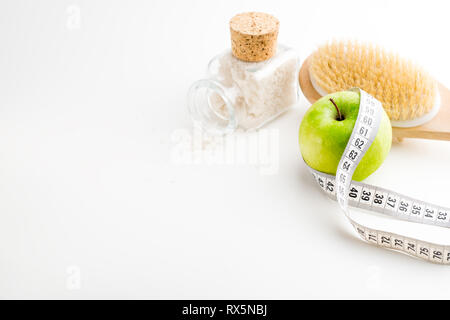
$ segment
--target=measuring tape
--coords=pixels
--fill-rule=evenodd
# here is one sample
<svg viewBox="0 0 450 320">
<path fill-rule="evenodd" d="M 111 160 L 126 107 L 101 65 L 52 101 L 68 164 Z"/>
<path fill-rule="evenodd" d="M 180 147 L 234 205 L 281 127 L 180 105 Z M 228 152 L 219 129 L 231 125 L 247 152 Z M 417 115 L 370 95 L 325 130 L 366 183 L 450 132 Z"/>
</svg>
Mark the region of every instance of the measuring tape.
<svg viewBox="0 0 450 320">
<path fill-rule="evenodd" d="M 450 209 L 425 202 L 382 188 L 363 183 L 352 181 L 353 174 L 364 155 L 376 137 L 381 120 L 382 106 L 380 102 L 360 88 L 349 89 L 360 93 L 360 104 L 358 116 L 349 141 L 341 158 L 335 176 L 320 172 L 309 167 L 315 179 L 323 191 L 331 198 L 338 201 L 340 207 L 361 238 L 371 244 L 385 248 L 400 251 L 407 254 L 430 262 L 442 264 L 450 264 L 450 246 L 432 243 L 380 230 L 369 228 L 356 222 L 350 215 L 349 206 L 356 207 L 383 214 L 397 219 L 436 226 L 450 228 Z"/>
</svg>

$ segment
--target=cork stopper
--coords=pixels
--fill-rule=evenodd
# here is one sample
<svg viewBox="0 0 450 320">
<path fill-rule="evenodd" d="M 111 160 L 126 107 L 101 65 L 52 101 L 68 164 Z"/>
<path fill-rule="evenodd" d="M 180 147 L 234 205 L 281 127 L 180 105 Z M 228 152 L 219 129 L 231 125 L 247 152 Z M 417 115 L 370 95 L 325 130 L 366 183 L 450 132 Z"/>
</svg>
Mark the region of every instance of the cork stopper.
<svg viewBox="0 0 450 320">
<path fill-rule="evenodd" d="M 232 50 L 233 55 L 238 59 L 250 62 L 257 62 L 266 60 L 272 57 L 276 54 L 277 43 L 277 39 L 279 28 L 279 23 L 278 19 L 271 15 L 266 13 L 252 12 L 237 14 L 230 21 L 230 27 Z"/>
</svg>

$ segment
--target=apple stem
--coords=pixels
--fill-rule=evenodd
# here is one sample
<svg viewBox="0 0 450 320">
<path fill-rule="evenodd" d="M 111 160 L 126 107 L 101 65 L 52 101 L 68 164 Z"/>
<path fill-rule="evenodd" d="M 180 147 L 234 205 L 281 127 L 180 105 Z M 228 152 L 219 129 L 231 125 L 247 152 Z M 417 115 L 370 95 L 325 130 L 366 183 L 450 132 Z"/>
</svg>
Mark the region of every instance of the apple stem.
<svg viewBox="0 0 450 320">
<path fill-rule="evenodd" d="M 336 120 L 341 121 L 343 120 L 342 115 L 337 105 L 333 99 L 332 98 L 328 99 L 330 100 L 336 109 L 338 114 L 338 119 Z"/>
</svg>

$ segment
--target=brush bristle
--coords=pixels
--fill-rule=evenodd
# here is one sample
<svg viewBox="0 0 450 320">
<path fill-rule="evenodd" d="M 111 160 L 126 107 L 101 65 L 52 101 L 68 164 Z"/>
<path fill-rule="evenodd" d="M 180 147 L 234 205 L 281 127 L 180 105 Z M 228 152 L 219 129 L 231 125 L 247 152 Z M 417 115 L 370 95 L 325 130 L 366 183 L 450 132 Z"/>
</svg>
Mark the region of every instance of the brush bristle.
<svg viewBox="0 0 450 320">
<path fill-rule="evenodd" d="M 382 102 L 383 106 L 391 120 L 398 121 L 414 120 L 430 112 L 435 104 L 437 91 L 437 82 L 421 68 L 407 60 L 402 59 L 397 55 L 389 52 L 379 47 L 366 44 L 360 44 L 354 41 L 334 41 L 320 47 L 312 56 L 310 68 L 310 76 L 314 78 L 317 85 L 328 93 L 345 90 L 354 87 L 358 87 L 364 90 Z"/>
</svg>

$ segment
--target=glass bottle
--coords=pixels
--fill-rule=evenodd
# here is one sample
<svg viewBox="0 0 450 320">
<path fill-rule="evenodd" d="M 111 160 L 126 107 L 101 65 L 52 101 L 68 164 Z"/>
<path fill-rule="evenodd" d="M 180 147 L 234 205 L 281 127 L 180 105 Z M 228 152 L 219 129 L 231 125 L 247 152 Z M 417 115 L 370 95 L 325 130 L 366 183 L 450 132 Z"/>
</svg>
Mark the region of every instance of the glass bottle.
<svg viewBox="0 0 450 320">
<path fill-rule="evenodd" d="M 187 100 L 189 113 L 195 125 L 201 127 L 207 132 L 213 134 L 228 134 L 239 128 L 246 130 L 258 129 L 286 111 L 298 101 L 300 92 L 298 74 L 300 65 L 298 56 L 295 50 L 283 45 L 278 45 L 274 56 L 267 60 L 256 62 L 247 62 L 236 58 L 229 49 L 216 56 L 209 62 L 207 70 L 207 78 L 195 82 L 189 90 Z"/>
</svg>

